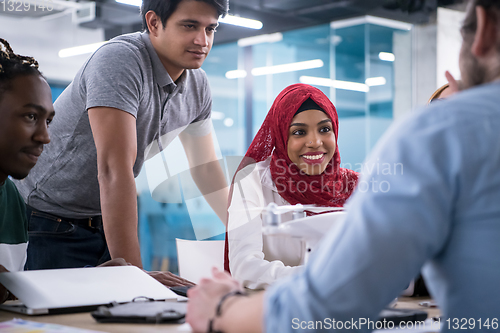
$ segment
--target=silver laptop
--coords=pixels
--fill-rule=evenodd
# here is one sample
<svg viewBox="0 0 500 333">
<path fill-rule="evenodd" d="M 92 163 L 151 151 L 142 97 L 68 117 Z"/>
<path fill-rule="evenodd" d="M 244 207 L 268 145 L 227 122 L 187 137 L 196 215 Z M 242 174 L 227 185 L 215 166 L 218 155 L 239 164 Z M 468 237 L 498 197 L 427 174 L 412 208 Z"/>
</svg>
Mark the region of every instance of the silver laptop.
<svg viewBox="0 0 500 333">
<path fill-rule="evenodd" d="M 100 305 L 116 302 L 121 303 L 129 302 L 137 298 L 149 298 L 157 300 L 177 299 L 177 295 L 169 289 L 140 269 L 134 266 L 118 266 L 114 267 L 85 268 L 65 269 L 41 270 L 0 273 L 0 283 L 20 300 L 0 305 L 1 309 L 32 315 L 88 311 L 95 309 Z"/>
</svg>

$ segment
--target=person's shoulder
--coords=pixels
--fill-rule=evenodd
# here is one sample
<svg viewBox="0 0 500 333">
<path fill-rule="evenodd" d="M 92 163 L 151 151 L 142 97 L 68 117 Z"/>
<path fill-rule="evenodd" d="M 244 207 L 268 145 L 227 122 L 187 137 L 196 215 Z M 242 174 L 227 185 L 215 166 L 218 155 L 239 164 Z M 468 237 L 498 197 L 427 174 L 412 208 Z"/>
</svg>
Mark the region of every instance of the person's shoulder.
<svg viewBox="0 0 500 333">
<path fill-rule="evenodd" d="M 131 67 L 129 66 L 122 66 L 125 61 L 130 64 L 133 60 L 138 61 L 143 61 L 143 59 L 147 59 L 146 55 L 147 55 L 146 45 L 142 39 L 140 33 L 133 33 L 129 34 L 123 35 L 114 38 L 100 46 L 92 55 L 89 59 L 89 61 L 104 61 L 108 67 L 114 64 L 120 67 Z"/>
<path fill-rule="evenodd" d="M 427 118 L 427 122 L 432 122 L 441 121 L 445 123 L 455 123 L 470 126 L 472 123 L 463 123 L 468 120 L 475 119 L 474 123 L 483 116 L 489 115 L 500 116 L 498 112 L 498 106 L 500 103 L 500 82 L 493 82 L 474 87 L 455 94 L 443 100 L 438 100 L 416 113 L 415 117 L 423 121 Z"/>
<path fill-rule="evenodd" d="M 482 114 L 487 115 L 487 114 L 500 115 L 498 112 L 498 106 L 500 103 L 500 81 L 498 81 L 477 86 L 464 91 L 448 98 L 445 107 L 450 108 L 449 112 L 453 112 L 453 110 L 457 110 L 461 114 L 468 115 L 476 117 Z"/>
<path fill-rule="evenodd" d="M 117 49 L 127 51 L 125 50 L 131 51 L 137 53 L 142 53 L 145 49 L 146 46 L 139 32 L 134 33 L 126 34 L 118 36 L 110 40 L 102 45 L 99 49 L 113 50 Z"/>
<path fill-rule="evenodd" d="M 394 157 L 397 152 L 410 156 L 404 152 L 412 151 L 414 157 L 421 153 L 429 155 L 430 151 L 436 152 L 451 151 L 457 152 L 461 150 L 469 149 L 472 142 L 487 143 L 488 148 L 494 142 L 498 142 L 495 128 L 500 127 L 500 115 L 498 111 L 500 103 L 500 95 L 497 91 L 500 87 L 498 83 L 493 83 L 474 87 L 456 94 L 444 100 L 431 103 L 431 105 L 415 110 L 403 118 L 398 120 L 391 126 L 377 143 L 373 150 L 373 156 L 385 155 L 388 159 Z M 475 146 L 475 152 L 487 150 L 486 146 Z"/>
<path fill-rule="evenodd" d="M 258 163 L 253 159 L 245 156 L 241 161 L 239 166 L 237 170 L 237 175 L 238 177 L 242 177 L 247 175 L 251 173 L 255 170 Z"/>
<path fill-rule="evenodd" d="M 257 162 L 251 158 L 247 157 L 243 157 L 241 164 L 240 162 L 240 167 L 239 167 L 235 176 L 235 182 L 238 182 L 250 176 L 256 179 L 260 179 L 260 176 L 261 172 L 265 167 L 266 166 L 262 163 L 266 161 L 258 162 Z"/>
<path fill-rule="evenodd" d="M 460 92 L 443 100 L 438 100 L 426 106 L 418 108 L 395 122 L 393 127 L 388 133 L 398 133 L 402 136 L 407 136 L 409 132 L 414 134 L 422 132 L 428 133 L 432 132 L 436 133 L 446 131 L 473 131 L 475 127 L 481 126 L 485 116 L 497 117 L 500 121 L 500 114 L 497 107 L 500 103 L 500 94 L 498 94 L 499 84 L 486 84 Z"/>
<path fill-rule="evenodd" d="M 0 233 L 0 243 L 5 244 L 14 244 L 27 243 L 28 239 L 28 222 L 26 212 L 26 205 L 15 184 L 11 180 L 7 178 L 4 184 L 4 188 L 7 199 L 6 203 L 7 207 L 3 207 L 0 204 L 0 209 L 4 210 L 4 214 L 1 214 L 7 218 L 2 222 L 0 217 L 0 223 L 3 226 L 2 233 Z"/>
<path fill-rule="evenodd" d="M 9 199 L 10 204 L 16 205 L 22 208 L 25 207 L 25 203 L 14 182 L 7 178 L 4 184 L 4 190 L 6 194 Z"/>
<path fill-rule="evenodd" d="M 140 33 L 131 33 L 133 34 L 122 35 L 114 38 L 100 46 L 89 58 L 83 66 L 79 73 L 75 76 L 75 80 L 79 86 L 83 84 L 89 80 L 93 80 L 93 85 L 99 85 L 103 82 L 102 78 L 104 77 L 108 80 L 120 81 L 121 77 L 126 78 L 130 77 L 139 82 L 144 79 L 144 72 L 146 68 L 150 68 L 150 59 Z M 123 82 L 114 82 L 118 84 Z"/>
<path fill-rule="evenodd" d="M 14 194 L 19 197 L 21 197 L 16 186 L 13 181 L 12 181 L 8 178 L 7 178 L 4 185 L 5 187 L 5 191 L 9 193 L 10 195 L 14 195 Z"/>
</svg>

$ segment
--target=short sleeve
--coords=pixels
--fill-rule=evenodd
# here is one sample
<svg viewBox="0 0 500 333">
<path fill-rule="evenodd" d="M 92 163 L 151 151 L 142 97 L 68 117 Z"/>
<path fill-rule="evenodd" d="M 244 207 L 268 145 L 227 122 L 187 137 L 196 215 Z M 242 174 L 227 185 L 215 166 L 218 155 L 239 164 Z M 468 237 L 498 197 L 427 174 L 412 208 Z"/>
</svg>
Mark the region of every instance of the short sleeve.
<svg viewBox="0 0 500 333">
<path fill-rule="evenodd" d="M 129 113 L 137 118 L 137 114 L 141 97 L 142 77 L 142 68 L 144 65 L 139 56 L 133 49 L 133 46 L 119 41 L 105 44 L 95 52 L 84 67 L 81 77 L 81 86 L 84 90 L 86 109 L 94 107 L 110 107 L 119 109 Z"/>
<path fill-rule="evenodd" d="M 212 124 L 211 118 L 206 119 L 202 120 L 189 124 L 183 132 L 183 133 L 198 137 L 205 136 L 211 133 L 212 129 Z"/>
</svg>

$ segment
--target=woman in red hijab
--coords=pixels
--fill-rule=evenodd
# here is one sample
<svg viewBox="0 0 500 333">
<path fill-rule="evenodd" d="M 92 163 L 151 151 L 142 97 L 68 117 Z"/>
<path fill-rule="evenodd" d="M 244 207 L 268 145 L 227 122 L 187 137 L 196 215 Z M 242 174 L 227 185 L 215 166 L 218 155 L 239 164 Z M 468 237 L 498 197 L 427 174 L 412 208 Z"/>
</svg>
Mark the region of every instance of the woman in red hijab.
<svg viewBox="0 0 500 333">
<path fill-rule="evenodd" d="M 358 179 L 358 174 L 348 169 L 340 168 L 340 154 L 337 146 L 338 132 L 338 116 L 335 108 L 329 99 L 319 89 L 303 84 L 294 84 L 284 89 L 276 98 L 268 114 L 239 167 L 232 184 L 228 214 L 228 231 L 226 239 L 225 268 L 231 272 L 233 276 L 245 286 L 253 289 L 265 287 L 277 279 L 291 274 L 299 268 L 303 260 L 305 246 L 301 240 L 287 237 L 262 235 L 262 208 L 273 202 L 280 206 L 299 203 L 331 207 L 342 207 L 353 191 Z M 291 220 L 291 213 L 282 215 L 282 221 Z"/>
</svg>

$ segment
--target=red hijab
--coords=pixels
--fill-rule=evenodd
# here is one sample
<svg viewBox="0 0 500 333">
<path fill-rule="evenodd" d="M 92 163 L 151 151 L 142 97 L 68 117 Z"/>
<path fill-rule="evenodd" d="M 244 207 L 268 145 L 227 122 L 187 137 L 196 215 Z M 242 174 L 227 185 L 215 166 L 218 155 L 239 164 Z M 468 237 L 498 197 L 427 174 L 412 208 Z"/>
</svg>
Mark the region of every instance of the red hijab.
<svg viewBox="0 0 500 333">
<path fill-rule="evenodd" d="M 334 106 L 325 94 L 316 88 L 305 84 L 293 84 L 284 89 L 276 98 L 270 110 L 238 168 L 238 172 L 249 164 L 263 161 L 272 155 L 270 166 L 271 176 L 278 189 L 278 193 L 290 204 L 314 204 L 319 206 L 336 207 L 341 207 L 353 192 L 358 180 L 358 174 L 350 169 L 340 168 L 340 154 L 337 146 L 334 155 L 323 173 L 319 175 L 308 175 L 301 171 L 288 157 L 287 148 L 289 127 L 294 116 L 304 102 L 310 98 L 331 118 L 336 142 L 338 138 L 338 116 Z M 229 271 L 228 243 L 226 231 L 225 264 L 225 270 Z M 232 198 L 233 180 L 229 200 Z M 307 186 L 296 186 L 301 185 L 307 184 Z"/>
</svg>

